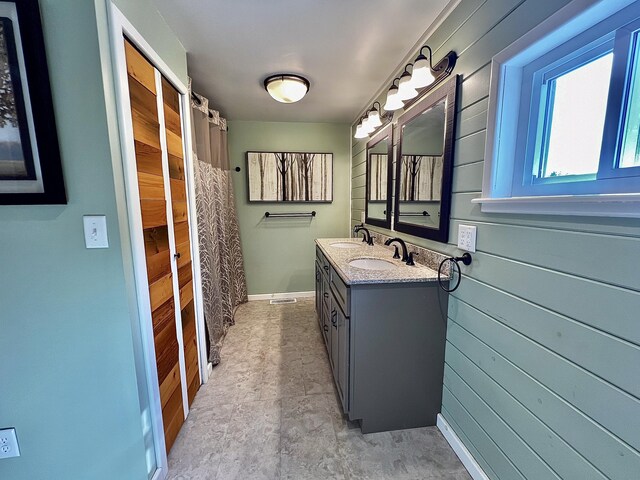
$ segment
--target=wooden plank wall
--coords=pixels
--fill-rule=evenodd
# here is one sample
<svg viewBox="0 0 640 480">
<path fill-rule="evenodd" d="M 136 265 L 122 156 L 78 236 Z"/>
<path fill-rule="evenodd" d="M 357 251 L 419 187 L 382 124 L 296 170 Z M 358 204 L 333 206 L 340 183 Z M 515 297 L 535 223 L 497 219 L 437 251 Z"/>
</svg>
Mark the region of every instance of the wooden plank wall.
<svg viewBox="0 0 640 480">
<path fill-rule="evenodd" d="M 168 453 L 184 421 L 184 415 L 179 363 L 179 349 L 177 337 L 171 263 L 162 160 L 154 67 L 126 40 L 125 45 L 132 114 L 144 238 L 151 305 L 157 368 L 166 447 Z"/>
<path fill-rule="evenodd" d="M 170 169 L 170 182 L 176 250 L 180 256 L 177 260 L 178 270 L 178 277 L 180 292 L 179 296 L 181 313 L 188 398 L 190 406 L 200 386 L 199 365 L 196 332 L 194 301 L 194 292 L 192 268 L 190 236 L 187 208 L 187 189 L 184 172 L 184 162 L 179 99 L 179 92 L 163 77 L 162 82 L 166 139 Z"/>
<path fill-rule="evenodd" d="M 402 234 L 407 241 L 446 253 L 454 253 L 459 223 L 478 226 L 477 252 L 459 288 L 450 298 L 442 414 L 491 479 L 605 479 L 628 480 L 640 478 L 640 287 L 638 269 L 640 254 L 640 221 L 631 219 L 485 214 L 469 200 L 481 196 L 491 57 L 565 4 L 568 0 L 464 0 L 428 40 L 437 60 L 451 49 L 461 55 L 454 72 L 463 75 L 459 92 L 450 237 L 448 246 Z M 352 152 L 352 224 L 359 223 L 364 206 L 365 142 L 354 140 Z"/>
</svg>

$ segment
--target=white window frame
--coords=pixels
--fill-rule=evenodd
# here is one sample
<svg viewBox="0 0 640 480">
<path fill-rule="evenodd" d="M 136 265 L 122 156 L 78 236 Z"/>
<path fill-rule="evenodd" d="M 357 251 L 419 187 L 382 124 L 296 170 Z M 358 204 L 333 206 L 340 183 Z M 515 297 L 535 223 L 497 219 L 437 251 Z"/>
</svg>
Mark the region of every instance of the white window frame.
<svg viewBox="0 0 640 480">
<path fill-rule="evenodd" d="M 543 192 L 522 188 L 522 179 L 526 168 L 531 168 L 532 162 L 517 135 L 529 135 L 527 123 L 519 121 L 522 115 L 530 115 L 527 102 L 531 102 L 531 83 L 526 83 L 527 66 L 575 38 L 584 38 L 585 51 L 603 41 L 614 42 L 612 34 L 607 37 L 606 20 L 624 8 L 640 10 L 640 3 L 636 0 L 574 0 L 498 54 L 492 59 L 487 131 L 482 196 L 471 201 L 480 204 L 483 213 L 517 213 L 569 215 L 634 217 L 640 219 L 640 188 L 636 188 L 637 179 L 612 179 L 613 165 L 607 175 L 602 175 L 605 154 L 601 156 L 598 180 L 590 182 L 564 182 L 570 192 L 557 190 L 556 185 L 546 185 L 548 192 Z M 631 193 L 609 193 L 574 185 L 581 184 L 604 186 L 609 192 L 616 191 L 606 185 L 620 180 L 633 182 L 634 187 L 626 190 Z M 617 141 L 618 132 L 608 132 L 605 127 L 603 146 L 611 150 L 620 146 L 610 144 Z M 603 21 L 602 35 L 586 31 Z M 613 70 L 623 62 L 614 60 Z M 574 42 L 573 50 L 582 49 Z M 610 100 L 608 108 L 615 108 Z M 617 108 L 622 107 L 618 101 Z"/>
</svg>

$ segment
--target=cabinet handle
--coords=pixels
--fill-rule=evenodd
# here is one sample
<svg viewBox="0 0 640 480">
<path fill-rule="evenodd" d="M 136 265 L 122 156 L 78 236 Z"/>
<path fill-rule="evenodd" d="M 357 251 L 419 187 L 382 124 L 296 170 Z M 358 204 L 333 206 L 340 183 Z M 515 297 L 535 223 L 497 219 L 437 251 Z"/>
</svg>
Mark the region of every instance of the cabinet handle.
<svg viewBox="0 0 640 480">
<path fill-rule="evenodd" d="M 331 318 L 331 322 L 335 329 L 336 327 L 337 329 L 337 310 L 333 308 Z"/>
<path fill-rule="evenodd" d="M 328 332 L 329 329 L 328 325 L 324 325 L 323 328 L 325 333 Z"/>
<path fill-rule="evenodd" d="M 329 294 L 326 292 L 324 292 L 324 298 L 329 298 Z"/>
<path fill-rule="evenodd" d="M 324 268 L 324 270 L 328 272 L 329 271 L 329 267 L 330 266 L 326 265 L 322 268 Z"/>
<path fill-rule="evenodd" d="M 174 256 L 175 259 L 179 259 L 181 256 L 181 254 L 179 253 L 175 253 Z"/>
</svg>

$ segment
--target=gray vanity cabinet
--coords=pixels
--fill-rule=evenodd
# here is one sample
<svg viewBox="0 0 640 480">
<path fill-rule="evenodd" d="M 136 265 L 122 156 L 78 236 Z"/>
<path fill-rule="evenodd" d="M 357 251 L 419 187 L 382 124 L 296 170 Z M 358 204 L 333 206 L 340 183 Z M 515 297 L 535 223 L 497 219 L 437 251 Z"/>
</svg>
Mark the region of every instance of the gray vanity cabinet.
<svg viewBox="0 0 640 480">
<path fill-rule="evenodd" d="M 344 412 L 350 420 L 359 422 L 363 433 L 367 433 L 435 425 L 441 405 L 444 365 L 444 356 L 448 295 L 439 289 L 436 282 L 368 283 L 347 285 L 318 247 L 316 268 L 322 278 L 316 284 L 321 301 L 316 303 L 327 348 L 329 360 Z"/>
</svg>

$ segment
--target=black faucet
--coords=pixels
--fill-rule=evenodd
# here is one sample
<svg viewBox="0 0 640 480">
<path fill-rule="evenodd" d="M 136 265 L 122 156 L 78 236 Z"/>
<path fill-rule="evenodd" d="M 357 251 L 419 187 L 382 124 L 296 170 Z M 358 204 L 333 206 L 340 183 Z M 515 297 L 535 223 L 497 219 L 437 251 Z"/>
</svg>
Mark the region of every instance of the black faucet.
<svg viewBox="0 0 640 480">
<path fill-rule="evenodd" d="M 408 262 L 409 258 L 407 247 L 405 243 L 401 238 L 396 237 L 394 238 L 387 239 L 384 244 L 387 246 L 391 245 L 391 243 L 395 242 L 399 243 L 402 249 L 402 256 L 401 260 L 405 262 Z"/>
<path fill-rule="evenodd" d="M 371 235 L 368 229 L 361 224 L 362 225 L 356 225 L 354 228 L 354 233 L 357 233 L 361 231 L 363 232 L 363 242 L 365 242 L 369 245 L 374 245 L 372 236 Z"/>
</svg>

